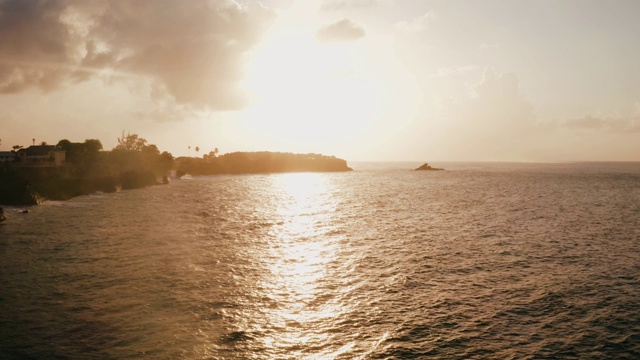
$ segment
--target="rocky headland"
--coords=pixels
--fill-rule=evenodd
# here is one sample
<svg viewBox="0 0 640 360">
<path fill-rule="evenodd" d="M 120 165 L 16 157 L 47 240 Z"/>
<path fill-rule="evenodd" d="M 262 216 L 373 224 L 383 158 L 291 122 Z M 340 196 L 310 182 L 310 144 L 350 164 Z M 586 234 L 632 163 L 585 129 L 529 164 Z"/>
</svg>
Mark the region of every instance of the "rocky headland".
<svg viewBox="0 0 640 360">
<path fill-rule="evenodd" d="M 302 154 L 262 151 L 264 152 L 235 152 L 213 157 L 203 158 L 182 157 L 176 159 L 176 173 L 179 177 L 185 174 L 189 174 L 193 176 L 204 175 L 229 174 L 245 174 L 299 172 L 334 172 L 349 171 L 353 169 L 347 166 L 347 161 L 336 157 L 312 153 L 308 154 Z"/>
</svg>

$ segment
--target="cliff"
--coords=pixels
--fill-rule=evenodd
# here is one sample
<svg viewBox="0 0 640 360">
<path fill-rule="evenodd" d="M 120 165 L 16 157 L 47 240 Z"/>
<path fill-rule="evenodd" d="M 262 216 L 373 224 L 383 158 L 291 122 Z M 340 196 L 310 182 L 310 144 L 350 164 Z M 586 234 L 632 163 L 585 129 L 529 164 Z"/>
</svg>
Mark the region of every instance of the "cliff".
<svg viewBox="0 0 640 360">
<path fill-rule="evenodd" d="M 67 200 L 73 197 L 91 194 L 99 191 L 104 192 L 112 192 L 122 189 L 135 189 L 157 184 L 156 176 L 150 171 L 125 171 L 114 176 L 106 175 L 79 176 L 71 175 L 63 169 L 3 169 L 0 173 L 0 205 L 37 205 L 46 200 Z"/>
</svg>

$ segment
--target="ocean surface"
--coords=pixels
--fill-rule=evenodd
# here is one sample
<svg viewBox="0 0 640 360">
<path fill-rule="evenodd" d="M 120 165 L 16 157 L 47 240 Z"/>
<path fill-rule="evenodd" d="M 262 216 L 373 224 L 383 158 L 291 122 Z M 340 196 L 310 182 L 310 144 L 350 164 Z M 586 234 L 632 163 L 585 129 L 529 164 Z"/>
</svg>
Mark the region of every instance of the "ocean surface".
<svg viewBox="0 0 640 360">
<path fill-rule="evenodd" d="M 64 202 L 50 202 L 21 213 L 22 208 L 6 207 L 7 222 L 0 225 L 0 359 L 640 359 L 640 163 L 495 164 L 491 163 L 434 163 L 448 171 L 412 172 L 420 163 L 354 163 L 354 172 L 218 176 L 174 180 L 170 185 L 80 197 Z"/>
</svg>

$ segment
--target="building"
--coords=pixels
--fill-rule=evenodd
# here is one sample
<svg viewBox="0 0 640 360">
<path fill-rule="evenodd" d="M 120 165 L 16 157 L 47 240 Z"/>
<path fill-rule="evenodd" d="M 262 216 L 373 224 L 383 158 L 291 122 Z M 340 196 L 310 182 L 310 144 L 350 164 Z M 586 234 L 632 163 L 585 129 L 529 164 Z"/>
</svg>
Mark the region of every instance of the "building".
<svg viewBox="0 0 640 360">
<path fill-rule="evenodd" d="M 18 166 L 51 166 L 55 167 L 59 166 L 63 166 L 65 159 L 66 152 L 57 146 L 49 145 L 34 145 L 17 151 Z"/>
<path fill-rule="evenodd" d="M 11 151 L 0 151 L 0 163 L 12 162 L 16 160 L 17 160 L 17 155 L 15 152 Z"/>
</svg>

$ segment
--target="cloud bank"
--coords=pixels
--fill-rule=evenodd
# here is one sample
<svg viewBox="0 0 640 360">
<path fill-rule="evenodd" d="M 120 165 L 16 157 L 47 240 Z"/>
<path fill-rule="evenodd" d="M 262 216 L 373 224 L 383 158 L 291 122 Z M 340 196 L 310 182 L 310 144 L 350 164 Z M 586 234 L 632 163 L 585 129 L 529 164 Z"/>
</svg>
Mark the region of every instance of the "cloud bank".
<svg viewBox="0 0 640 360">
<path fill-rule="evenodd" d="M 345 41 L 355 41 L 365 36 L 366 32 L 362 26 L 346 18 L 320 28 L 316 34 L 317 40 L 322 43 L 327 43 Z"/>
<path fill-rule="evenodd" d="M 625 134 L 636 133 L 640 133 L 640 113 L 626 117 L 619 116 L 599 117 L 594 117 L 590 115 L 581 118 L 568 120 L 563 123 L 563 125 L 571 129 L 581 131 L 604 131 L 612 133 L 621 133 Z"/>
<path fill-rule="evenodd" d="M 521 155 L 527 152 L 532 143 L 533 136 L 549 130 L 537 122 L 532 106 L 520 92 L 517 75 L 511 73 L 499 74 L 489 67 L 484 70 L 482 81 L 477 84 L 469 87 L 474 95 L 468 99 L 447 103 L 445 117 L 450 133 L 449 139 L 456 139 L 451 150 L 451 154 L 460 158 L 467 158 L 471 160 L 485 160 L 506 159 L 521 160 Z M 470 154 L 476 157 L 470 159 Z"/>
<path fill-rule="evenodd" d="M 117 1 L 77 0 L 38 1 L 0 0 L 0 89 L 0 93 L 18 93 L 35 87 L 48 92 L 68 82 L 84 81 L 99 75 L 111 74 L 115 77 L 128 78 L 144 77 L 151 80 L 157 89 L 161 89 L 174 98 L 177 103 L 202 108 L 221 110 L 240 109 L 246 104 L 240 82 L 243 78 L 243 64 L 245 55 L 258 41 L 275 14 L 258 4 L 242 6 L 231 0 L 209 1 L 191 1 L 167 0 L 159 2 L 128 0 Z"/>
</svg>

